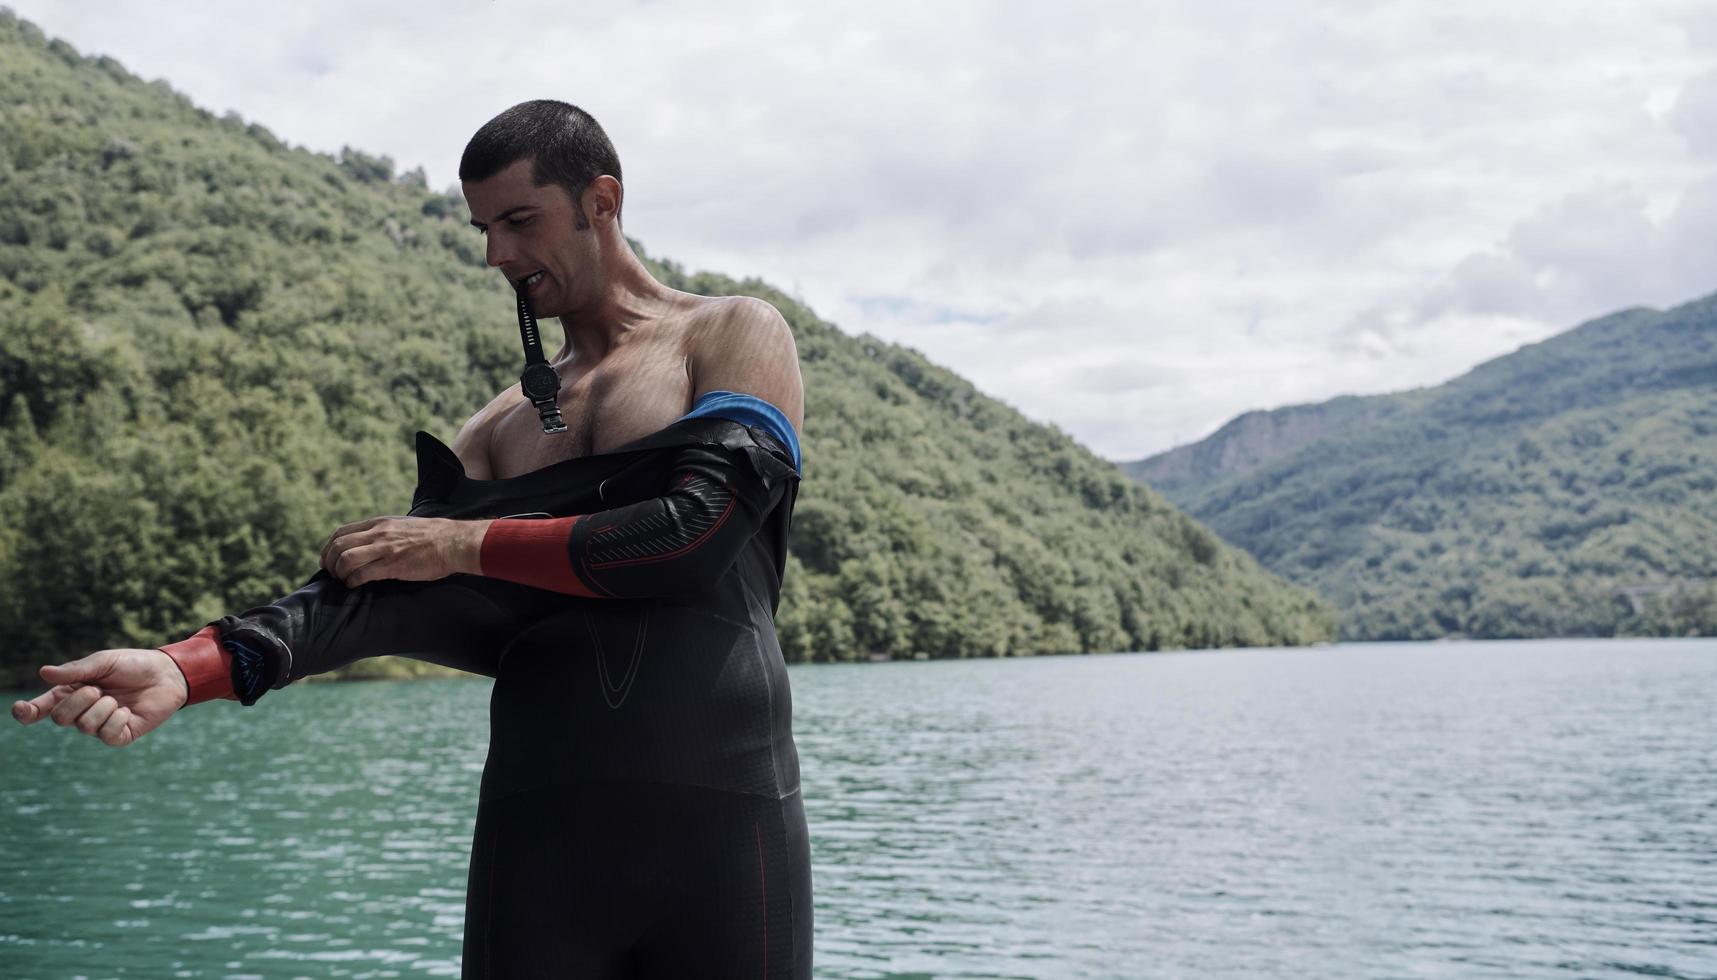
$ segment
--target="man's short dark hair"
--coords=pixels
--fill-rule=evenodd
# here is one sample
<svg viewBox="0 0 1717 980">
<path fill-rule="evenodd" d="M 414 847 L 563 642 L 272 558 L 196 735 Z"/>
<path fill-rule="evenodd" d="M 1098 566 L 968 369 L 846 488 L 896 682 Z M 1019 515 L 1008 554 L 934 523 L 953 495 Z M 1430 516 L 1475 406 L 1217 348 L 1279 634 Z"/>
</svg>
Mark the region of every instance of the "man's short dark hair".
<svg viewBox="0 0 1717 980">
<path fill-rule="evenodd" d="M 532 179 L 537 186 L 555 183 L 566 189 L 573 199 L 580 232 L 589 226 L 581 204 L 581 193 L 595 177 L 606 174 L 623 183 L 619 158 L 604 130 L 592 116 L 576 106 L 556 100 L 532 100 L 512 106 L 483 125 L 466 145 L 458 171 L 460 181 L 482 181 L 521 160 L 532 160 Z"/>
</svg>

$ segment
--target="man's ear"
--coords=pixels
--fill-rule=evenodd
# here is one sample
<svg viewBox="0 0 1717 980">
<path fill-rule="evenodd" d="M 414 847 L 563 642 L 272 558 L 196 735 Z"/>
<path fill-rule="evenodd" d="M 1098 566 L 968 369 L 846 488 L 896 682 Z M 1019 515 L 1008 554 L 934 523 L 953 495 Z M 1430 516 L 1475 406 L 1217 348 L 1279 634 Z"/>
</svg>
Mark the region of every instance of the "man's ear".
<svg viewBox="0 0 1717 980">
<path fill-rule="evenodd" d="M 581 217 L 587 214 L 592 218 L 605 220 L 610 219 L 618 221 L 623 202 L 623 188 L 620 182 L 612 176 L 604 174 L 594 178 L 589 182 L 581 195 L 582 203 L 587 204 L 589 209 L 580 209 Z"/>
</svg>

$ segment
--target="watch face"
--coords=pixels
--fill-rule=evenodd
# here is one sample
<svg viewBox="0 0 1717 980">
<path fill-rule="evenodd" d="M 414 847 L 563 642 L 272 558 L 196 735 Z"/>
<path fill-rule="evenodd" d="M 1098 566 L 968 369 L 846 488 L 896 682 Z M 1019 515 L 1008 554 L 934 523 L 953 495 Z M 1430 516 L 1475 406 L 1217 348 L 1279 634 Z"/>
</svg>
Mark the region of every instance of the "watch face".
<svg viewBox="0 0 1717 980">
<path fill-rule="evenodd" d="M 520 377 L 523 394 L 532 401 L 556 397 L 559 389 L 559 377 L 553 367 L 545 363 L 528 364 Z"/>
</svg>

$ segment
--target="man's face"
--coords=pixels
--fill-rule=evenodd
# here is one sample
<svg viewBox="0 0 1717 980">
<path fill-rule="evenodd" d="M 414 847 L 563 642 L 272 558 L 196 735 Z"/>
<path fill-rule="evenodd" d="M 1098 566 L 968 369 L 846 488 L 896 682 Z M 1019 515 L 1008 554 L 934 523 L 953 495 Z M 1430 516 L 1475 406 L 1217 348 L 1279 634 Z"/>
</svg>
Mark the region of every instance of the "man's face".
<svg viewBox="0 0 1717 980">
<path fill-rule="evenodd" d="M 577 231 L 578 213 L 568 192 L 558 184 L 534 185 L 531 160 L 525 158 L 484 180 L 461 183 L 474 225 L 485 233 L 487 262 L 501 271 L 514 286 L 525 281 L 532 306 L 539 317 L 561 316 L 580 305 L 584 281 L 596 273 L 593 230 Z"/>
</svg>

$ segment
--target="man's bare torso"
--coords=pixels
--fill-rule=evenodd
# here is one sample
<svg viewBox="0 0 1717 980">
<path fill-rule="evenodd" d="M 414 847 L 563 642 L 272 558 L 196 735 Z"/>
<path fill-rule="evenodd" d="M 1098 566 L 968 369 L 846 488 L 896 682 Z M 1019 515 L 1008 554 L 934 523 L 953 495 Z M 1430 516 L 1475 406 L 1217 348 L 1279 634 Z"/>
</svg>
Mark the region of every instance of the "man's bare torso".
<svg viewBox="0 0 1717 980">
<path fill-rule="evenodd" d="M 691 369 L 699 326 L 731 298 L 684 295 L 686 301 L 659 317 L 627 331 L 623 340 L 597 361 L 578 356 L 557 366 L 561 376 L 559 403 L 568 432 L 544 435 L 537 411 L 522 395 L 518 384 L 510 386 L 473 417 L 472 438 L 467 446 L 455 446 L 469 476 L 476 479 L 507 479 L 565 460 L 613 449 L 664 428 L 691 410 L 695 382 Z"/>
<path fill-rule="evenodd" d="M 687 352 L 671 327 L 664 326 L 660 337 L 632 341 L 586 369 L 576 362 L 563 366 L 559 402 L 568 432 L 551 435 L 543 434 L 539 414 L 514 385 L 500 396 L 500 405 L 488 429 L 488 461 L 492 479 L 506 479 L 565 460 L 612 449 L 667 426 L 690 410 L 692 389 Z"/>
</svg>

